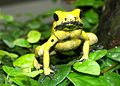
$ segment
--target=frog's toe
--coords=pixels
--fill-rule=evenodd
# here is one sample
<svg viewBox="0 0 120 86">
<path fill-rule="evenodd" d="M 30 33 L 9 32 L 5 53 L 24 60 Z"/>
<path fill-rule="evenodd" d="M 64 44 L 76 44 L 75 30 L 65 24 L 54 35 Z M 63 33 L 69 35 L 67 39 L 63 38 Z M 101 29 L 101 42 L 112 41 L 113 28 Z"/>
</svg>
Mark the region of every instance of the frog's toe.
<svg viewBox="0 0 120 86">
<path fill-rule="evenodd" d="M 49 68 L 45 69 L 44 70 L 44 74 L 46 75 L 50 75 L 50 73 L 54 73 L 54 71 Z"/>
<path fill-rule="evenodd" d="M 34 66 L 36 69 L 40 69 L 43 68 L 43 65 L 38 63 L 39 64 L 34 64 Z"/>
</svg>

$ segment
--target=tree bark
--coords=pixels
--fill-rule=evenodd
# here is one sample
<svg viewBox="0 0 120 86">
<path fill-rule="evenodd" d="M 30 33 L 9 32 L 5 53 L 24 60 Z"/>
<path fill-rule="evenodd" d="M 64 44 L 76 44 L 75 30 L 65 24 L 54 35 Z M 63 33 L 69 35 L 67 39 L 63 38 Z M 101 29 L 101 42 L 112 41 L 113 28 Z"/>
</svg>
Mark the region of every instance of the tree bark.
<svg viewBox="0 0 120 86">
<path fill-rule="evenodd" d="M 99 25 L 98 36 L 100 44 L 101 44 L 106 48 L 108 49 L 116 46 L 120 45 L 120 0 L 106 0 L 105 5 L 105 10 L 104 10 L 100 20 Z"/>
</svg>

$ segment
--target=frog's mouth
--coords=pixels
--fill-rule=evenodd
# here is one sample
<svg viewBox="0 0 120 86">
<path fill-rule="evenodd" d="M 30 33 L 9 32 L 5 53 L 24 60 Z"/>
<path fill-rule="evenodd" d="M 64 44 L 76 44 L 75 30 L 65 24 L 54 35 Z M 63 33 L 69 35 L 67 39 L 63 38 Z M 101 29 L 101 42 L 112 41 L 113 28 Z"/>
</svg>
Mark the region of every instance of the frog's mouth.
<svg viewBox="0 0 120 86">
<path fill-rule="evenodd" d="M 60 24 L 55 27 L 56 30 L 70 30 L 81 29 L 83 25 L 83 24 L 77 21 L 72 21 L 68 22 L 65 22 Z"/>
</svg>

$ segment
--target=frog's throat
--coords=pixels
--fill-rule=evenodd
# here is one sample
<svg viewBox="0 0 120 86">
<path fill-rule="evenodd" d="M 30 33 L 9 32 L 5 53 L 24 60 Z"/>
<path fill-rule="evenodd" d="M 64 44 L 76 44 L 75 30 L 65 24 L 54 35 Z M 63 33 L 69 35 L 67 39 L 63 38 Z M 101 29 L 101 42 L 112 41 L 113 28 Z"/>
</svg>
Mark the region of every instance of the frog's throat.
<svg viewBox="0 0 120 86">
<path fill-rule="evenodd" d="M 64 30 L 64 28 L 68 28 L 68 30 L 77 29 L 78 29 L 82 28 L 83 24 L 77 21 L 72 21 L 68 22 L 65 22 L 58 25 L 53 29 L 58 30 Z"/>
</svg>

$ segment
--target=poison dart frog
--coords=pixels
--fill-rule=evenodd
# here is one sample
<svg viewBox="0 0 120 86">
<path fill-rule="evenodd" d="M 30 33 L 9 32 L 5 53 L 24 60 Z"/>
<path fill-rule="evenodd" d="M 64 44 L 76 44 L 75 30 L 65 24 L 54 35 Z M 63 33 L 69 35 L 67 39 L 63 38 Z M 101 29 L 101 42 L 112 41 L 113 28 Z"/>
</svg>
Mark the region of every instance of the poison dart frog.
<svg viewBox="0 0 120 86">
<path fill-rule="evenodd" d="M 61 52 L 71 51 L 76 49 L 81 45 L 79 44 L 83 43 L 83 48 L 82 50 L 83 54 L 81 59 L 79 60 L 82 61 L 86 60 L 88 59 L 89 49 L 90 45 L 92 45 L 96 43 L 97 43 L 98 39 L 96 35 L 94 33 L 86 32 L 83 30 L 82 29 L 83 25 L 82 18 L 82 11 L 79 9 L 75 9 L 73 10 L 68 12 L 62 11 L 61 10 L 55 11 L 53 16 L 54 20 L 52 28 L 51 35 L 47 42 L 46 42 L 42 45 L 37 47 L 35 51 L 36 56 L 43 56 L 43 65 L 44 73 L 45 75 L 49 75 L 52 71 L 53 72 L 55 71 L 51 70 L 49 64 L 50 66 L 50 51 L 49 51 L 54 45 L 54 49 L 57 51 L 63 51 Z M 35 57 L 34 64 L 35 68 L 40 68 L 41 65 L 40 65 L 36 59 Z"/>
</svg>

